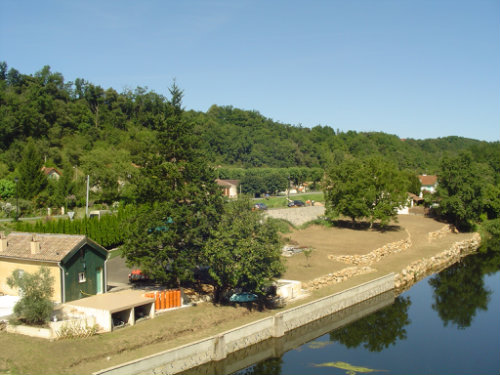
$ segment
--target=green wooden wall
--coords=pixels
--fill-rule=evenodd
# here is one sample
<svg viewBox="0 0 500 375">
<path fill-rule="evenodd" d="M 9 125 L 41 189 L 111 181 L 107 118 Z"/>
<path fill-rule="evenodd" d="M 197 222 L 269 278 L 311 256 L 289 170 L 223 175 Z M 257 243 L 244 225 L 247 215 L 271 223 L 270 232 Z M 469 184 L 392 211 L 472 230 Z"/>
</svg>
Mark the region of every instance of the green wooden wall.
<svg viewBox="0 0 500 375">
<path fill-rule="evenodd" d="M 104 281 L 104 265 L 106 258 L 102 253 L 86 243 L 81 249 L 74 254 L 69 259 L 65 259 L 62 265 L 65 271 L 65 301 L 67 302 L 97 294 L 99 290 L 104 291 L 106 286 L 102 285 Z M 99 269 L 101 270 L 101 288 L 97 286 Z M 84 275 L 86 281 L 81 281 L 79 273 Z"/>
</svg>

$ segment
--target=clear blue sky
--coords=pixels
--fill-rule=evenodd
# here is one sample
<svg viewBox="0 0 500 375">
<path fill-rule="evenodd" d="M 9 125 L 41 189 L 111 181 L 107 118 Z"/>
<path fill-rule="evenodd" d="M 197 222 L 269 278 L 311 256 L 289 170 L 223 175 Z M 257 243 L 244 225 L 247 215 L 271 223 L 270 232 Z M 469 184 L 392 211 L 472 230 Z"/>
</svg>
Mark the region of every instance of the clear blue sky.
<svg viewBox="0 0 500 375">
<path fill-rule="evenodd" d="M 174 77 L 184 92 L 184 108 L 205 111 L 213 104 L 256 110 L 273 120 L 306 127 L 324 124 L 343 131 L 381 131 L 405 138 L 433 138 L 452 135 L 492 141 L 500 138 L 500 0 L 330 0 L 318 1 L 272 0 L 127 1 L 85 0 L 1 0 L 0 5 L 0 60 L 26 74 L 32 74 L 47 65 L 70 81 L 80 77 L 105 88 L 112 87 L 118 91 L 143 85 L 166 96 Z"/>
</svg>

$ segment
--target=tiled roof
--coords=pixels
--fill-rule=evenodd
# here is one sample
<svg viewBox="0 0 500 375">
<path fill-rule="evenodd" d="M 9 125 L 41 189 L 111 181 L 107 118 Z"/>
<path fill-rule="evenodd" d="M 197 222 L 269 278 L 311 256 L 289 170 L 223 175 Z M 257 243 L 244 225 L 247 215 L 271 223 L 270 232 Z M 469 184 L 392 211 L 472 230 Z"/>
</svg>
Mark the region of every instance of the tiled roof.
<svg viewBox="0 0 500 375">
<path fill-rule="evenodd" d="M 19 258 L 33 260 L 53 262 L 59 262 L 76 247 L 82 244 L 86 241 L 86 237 L 82 235 L 50 234 L 36 234 L 30 233 L 12 232 L 6 237 L 7 241 L 7 248 L 0 252 L 0 258 L 4 257 L 13 258 Z M 40 246 L 39 250 L 34 254 L 31 253 L 31 242 L 34 235 Z"/>
<path fill-rule="evenodd" d="M 436 184 L 437 182 L 437 176 L 435 175 L 420 175 L 419 178 L 422 185 L 427 186 L 431 186 Z"/>
<path fill-rule="evenodd" d="M 220 179 L 216 179 L 217 184 L 220 186 L 228 186 L 238 185 L 240 181 L 238 180 L 230 180 L 226 179 L 224 180 Z"/>
</svg>

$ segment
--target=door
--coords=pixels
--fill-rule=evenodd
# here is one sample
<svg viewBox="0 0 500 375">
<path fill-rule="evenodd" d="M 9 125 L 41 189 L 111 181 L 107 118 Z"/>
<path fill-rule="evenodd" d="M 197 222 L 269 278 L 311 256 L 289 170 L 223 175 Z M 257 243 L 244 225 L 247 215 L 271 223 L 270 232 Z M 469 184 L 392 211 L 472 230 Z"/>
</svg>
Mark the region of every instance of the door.
<svg viewBox="0 0 500 375">
<path fill-rule="evenodd" d="M 96 269 L 96 294 L 100 294 L 103 293 L 103 269 L 100 267 Z"/>
</svg>

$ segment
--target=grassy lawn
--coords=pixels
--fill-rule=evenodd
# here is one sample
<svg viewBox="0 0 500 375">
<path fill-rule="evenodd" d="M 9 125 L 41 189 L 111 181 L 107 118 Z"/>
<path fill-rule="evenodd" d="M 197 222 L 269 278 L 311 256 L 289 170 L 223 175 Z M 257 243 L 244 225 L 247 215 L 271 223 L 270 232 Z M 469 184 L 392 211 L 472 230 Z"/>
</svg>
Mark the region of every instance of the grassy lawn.
<svg viewBox="0 0 500 375">
<path fill-rule="evenodd" d="M 250 310 L 244 307 L 216 306 L 210 303 L 202 303 L 195 306 L 174 310 L 158 316 L 154 319 L 141 322 L 135 326 L 122 328 L 110 333 L 98 335 L 87 339 L 78 339 L 50 341 L 11 334 L 0 330 L 0 374 L 88 374 L 93 372 L 211 336 L 271 315 L 280 310 Z M 412 262 L 425 257 L 430 257 L 448 248 L 455 242 L 471 237 L 471 234 L 450 234 L 443 238 L 430 242 L 427 238 L 427 233 L 441 229 L 443 224 L 427 218 L 414 216 L 400 217 L 399 223 L 390 230 L 384 231 L 360 230 L 338 227 L 327 228 L 313 225 L 304 229 L 296 229 L 285 235 L 300 245 L 313 248 L 312 256 L 308 261 L 303 254 L 298 254 L 286 259 L 287 269 L 283 277 L 305 281 L 342 269 L 348 265 L 328 259 L 328 254 L 366 254 L 387 243 L 411 236 L 413 244 L 409 249 L 386 257 L 372 266 L 377 272 L 353 277 L 341 283 L 328 286 L 315 291 L 308 297 L 290 304 L 288 308 L 337 292 L 385 275 L 391 272 L 398 272 Z"/>
<path fill-rule="evenodd" d="M 267 199 L 265 198 L 256 199 L 252 202 L 257 203 L 262 203 L 266 204 L 270 208 L 283 208 L 287 207 L 288 202 L 286 196 L 272 196 Z M 301 200 L 305 202 L 308 200 L 324 203 L 324 197 L 323 192 L 310 192 L 312 193 L 296 194 L 290 195 L 290 200 Z"/>
</svg>

